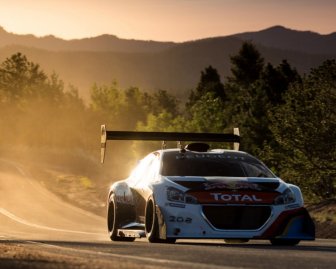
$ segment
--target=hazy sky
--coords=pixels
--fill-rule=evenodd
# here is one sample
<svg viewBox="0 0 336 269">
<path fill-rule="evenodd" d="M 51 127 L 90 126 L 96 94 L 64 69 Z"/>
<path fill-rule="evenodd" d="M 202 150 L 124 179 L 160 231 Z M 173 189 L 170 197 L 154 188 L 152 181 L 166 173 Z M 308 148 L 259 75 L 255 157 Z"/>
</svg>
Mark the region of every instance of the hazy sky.
<svg viewBox="0 0 336 269">
<path fill-rule="evenodd" d="M 22 34 L 30 33 L 38 36 L 42 36 L 51 34 L 62 38 L 69 39 L 88 37 L 104 34 L 113 34 L 122 38 L 167 41 L 183 41 L 208 37 L 227 35 L 241 32 L 259 30 L 275 25 L 280 25 L 299 30 L 310 30 L 324 34 L 328 34 L 336 31 L 336 0 L 0 0 L 0 26 L 4 27 L 6 31 Z"/>
</svg>

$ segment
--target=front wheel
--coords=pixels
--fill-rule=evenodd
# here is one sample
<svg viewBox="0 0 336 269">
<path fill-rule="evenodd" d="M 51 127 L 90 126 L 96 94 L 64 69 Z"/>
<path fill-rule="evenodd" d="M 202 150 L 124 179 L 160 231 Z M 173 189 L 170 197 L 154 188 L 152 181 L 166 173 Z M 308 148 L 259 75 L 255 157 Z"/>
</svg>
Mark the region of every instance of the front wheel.
<svg viewBox="0 0 336 269">
<path fill-rule="evenodd" d="M 270 241 L 272 245 L 279 246 L 294 246 L 298 244 L 299 244 L 300 240 L 294 239 L 271 239 Z"/>
<path fill-rule="evenodd" d="M 155 208 L 155 203 L 153 198 L 151 197 L 148 201 L 146 206 L 145 215 L 145 230 L 146 236 L 149 242 L 152 243 L 175 243 L 177 239 L 173 238 L 159 239 L 159 225 L 157 216 Z"/>
<path fill-rule="evenodd" d="M 109 199 L 108 206 L 107 219 L 107 223 L 109 236 L 112 241 L 124 241 L 131 242 L 135 240 L 135 238 L 129 237 L 119 237 L 118 234 L 118 228 L 120 228 L 120 221 L 118 217 L 117 210 L 117 208 L 114 195 L 112 194 Z"/>
</svg>

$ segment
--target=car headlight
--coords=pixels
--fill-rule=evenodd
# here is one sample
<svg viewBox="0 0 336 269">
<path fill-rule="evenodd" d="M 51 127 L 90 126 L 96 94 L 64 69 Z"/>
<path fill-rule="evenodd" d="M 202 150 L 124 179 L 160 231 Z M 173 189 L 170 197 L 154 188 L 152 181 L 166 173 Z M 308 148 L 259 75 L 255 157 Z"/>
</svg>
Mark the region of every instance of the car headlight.
<svg viewBox="0 0 336 269">
<path fill-rule="evenodd" d="M 197 204 L 198 202 L 196 198 L 194 196 L 187 194 L 184 192 L 176 188 L 172 187 L 168 187 L 167 190 L 167 199 L 170 201 L 174 202 L 178 202 L 192 204 Z"/>
<path fill-rule="evenodd" d="M 289 188 L 287 188 L 283 193 L 275 198 L 274 203 L 274 204 L 279 205 L 284 204 L 288 204 L 292 203 L 296 201 L 294 192 Z"/>
</svg>

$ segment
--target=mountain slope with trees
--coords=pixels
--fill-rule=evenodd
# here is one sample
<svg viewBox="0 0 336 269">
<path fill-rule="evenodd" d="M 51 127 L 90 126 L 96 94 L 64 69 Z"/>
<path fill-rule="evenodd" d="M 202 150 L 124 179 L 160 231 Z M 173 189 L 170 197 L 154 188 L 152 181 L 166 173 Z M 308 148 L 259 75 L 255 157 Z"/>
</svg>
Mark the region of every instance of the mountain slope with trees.
<svg viewBox="0 0 336 269">
<path fill-rule="evenodd" d="M 257 48 L 266 60 L 274 65 L 279 65 L 284 58 L 293 65 L 300 74 L 308 73 L 310 69 L 319 65 L 324 61 L 336 57 L 334 34 L 328 35 L 322 35 L 291 30 L 280 27 L 275 27 L 258 32 L 198 40 L 181 43 L 167 43 L 119 39 L 114 36 L 105 35 L 93 38 L 67 41 L 53 37 L 46 37 L 38 38 L 31 35 L 21 36 L 7 33 L 4 29 L 0 30 L 0 61 L 17 52 L 21 52 L 35 62 L 39 63 L 46 73 L 50 74 L 55 71 L 60 75 L 66 84 L 71 84 L 77 87 L 81 95 L 88 99 L 90 88 L 94 82 L 101 83 L 109 83 L 116 80 L 123 89 L 134 85 L 147 90 L 164 89 L 185 98 L 197 82 L 199 73 L 203 68 L 210 65 L 217 69 L 220 76 L 225 77 L 230 73 L 230 56 L 235 55 L 246 39 L 253 41 Z"/>
</svg>

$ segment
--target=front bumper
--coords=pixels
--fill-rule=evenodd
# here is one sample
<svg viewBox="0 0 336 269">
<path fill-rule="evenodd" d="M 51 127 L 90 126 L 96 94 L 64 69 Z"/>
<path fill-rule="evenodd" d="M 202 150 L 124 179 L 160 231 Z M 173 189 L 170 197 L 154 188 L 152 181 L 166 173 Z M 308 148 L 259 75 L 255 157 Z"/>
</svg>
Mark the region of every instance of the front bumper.
<svg viewBox="0 0 336 269">
<path fill-rule="evenodd" d="M 243 222 L 252 222 L 251 226 L 249 223 L 241 225 L 235 230 L 235 226 L 229 226 L 229 229 L 220 229 L 210 221 L 204 213 L 203 205 L 197 204 L 186 204 L 182 205 L 169 203 L 157 206 L 159 221 L 161 227 L 160 234 L 160 238 L 212 238 L 223 239 L 227 238 L 256 239 L 269 239 L 276 238 L 306 240 L 315 240 L 315 229 L 314 224 L 306 209 L 302 207 L 287 210 L 285 206 L 263 206 L 269 208 L 270 212 L 268 217 L 264 218 L 263 222 L 256 226 L 252 223 L 257 223 L 254 219 L 256 215 L 249 215 L 242 218 Z M 233 216 L 219 214 L 217 218 L 232 218 Z M 230 207 L 235 206 L 230 204 Z M 255 208 L 257 206 L 250 206 Z M 219 205 L 213 205 L 214 207 Z"/>
</svg>

